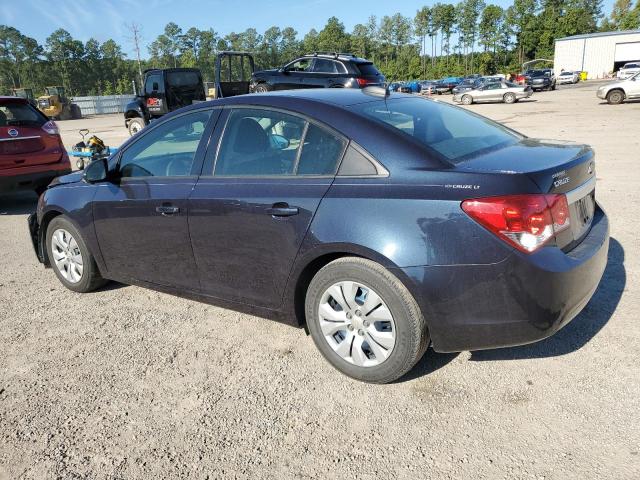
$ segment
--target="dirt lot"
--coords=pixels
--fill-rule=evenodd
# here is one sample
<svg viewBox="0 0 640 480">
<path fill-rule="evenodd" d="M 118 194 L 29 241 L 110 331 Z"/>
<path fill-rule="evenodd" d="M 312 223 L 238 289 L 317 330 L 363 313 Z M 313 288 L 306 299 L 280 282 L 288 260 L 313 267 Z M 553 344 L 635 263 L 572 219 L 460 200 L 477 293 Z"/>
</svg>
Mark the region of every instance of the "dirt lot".
<svg viewBox="0 0 640 480">
<path fill-rule="evenodd" d="M 35 208 L 35 197 L 28 195 L 0 197 L 0 249 L 2 257 L 0 280 L 0 479 L 263 478 L 384 478 L 625 479 L 640 478 L 640 291 L 640 250 L 636 209 L 639 203 L 640 103 L 608 106 L 596 99 L 594 83 L 534 95 L 533 100 L 512 105 L 475 105 L 468 107 L 532 136 L 589 142 L 597 152 L 598 197 L 610 215 L 612 239 L 607 270 L 597 293 L 583 312 L 556 336 L 528 347 L 445 355 L 429 351 L 414 371 L 395 385 L 376 386 L 359 383 L 340 375 L 323 360 L 303 331 L 262 319 L 134 287 L 115 285 L 92 294 L 78 295 L 63 288 L 52 272 L 37 264 L 27 235 L 26 214 Z M 127 137 L 119 115 L 60 123 L 68 146 L 79 140 L 73 131 L 85 125 L 113 145 Z"/>
</svg>

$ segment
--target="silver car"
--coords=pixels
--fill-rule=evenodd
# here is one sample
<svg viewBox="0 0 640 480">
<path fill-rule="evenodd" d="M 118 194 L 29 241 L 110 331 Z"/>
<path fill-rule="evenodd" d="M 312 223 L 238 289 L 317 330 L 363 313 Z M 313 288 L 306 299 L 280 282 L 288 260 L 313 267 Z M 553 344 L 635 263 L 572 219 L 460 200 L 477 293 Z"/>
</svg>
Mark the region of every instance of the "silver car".
<svg viewBox="0 0 640 480">
<path fill-rule="evenodd" d="M 516 102 L 521 99 L 530 97 L 533 92 L 532 87 L 525 85 L 523 86 L 508 82 L 491 82 L 471 90 L 455 94 L 453 98 L 453 102 L 469 105 L 473 103 L 490 102 L 502 102 L 510 104 Z"/>
<path fill-rule="evenodd" d="M 557 78 L 557 84 L 565 84 L 567 83 L 574 84 L 578 83 L 580 79 L 579 72 L 571 71 L 562 71 Z"/>
</svg>

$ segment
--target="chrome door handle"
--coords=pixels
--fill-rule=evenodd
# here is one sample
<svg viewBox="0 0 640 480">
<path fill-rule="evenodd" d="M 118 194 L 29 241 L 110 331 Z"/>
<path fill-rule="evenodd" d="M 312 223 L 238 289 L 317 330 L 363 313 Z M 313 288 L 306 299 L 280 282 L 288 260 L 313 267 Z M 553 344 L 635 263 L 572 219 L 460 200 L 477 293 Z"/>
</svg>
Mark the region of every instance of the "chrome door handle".
<svg viewBox="0 0 640 480">
<path fill-rule="evenodd" d="M 179 213 L 179 207 L 171 206 L 158 206 L 157 208 L 156 206 L 156 211 L 164 216 L 172 215 L 178 213 Z"/>
</svg>

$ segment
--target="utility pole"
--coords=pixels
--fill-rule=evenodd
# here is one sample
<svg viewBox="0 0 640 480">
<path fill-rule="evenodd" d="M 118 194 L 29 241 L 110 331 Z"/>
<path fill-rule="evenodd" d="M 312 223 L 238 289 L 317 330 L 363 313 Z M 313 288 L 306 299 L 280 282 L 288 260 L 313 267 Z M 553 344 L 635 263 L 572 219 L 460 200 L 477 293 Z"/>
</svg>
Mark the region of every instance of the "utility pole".
<svg viewBox="0 0 640 480">
<path fill-rule="evenodd" d="M 133 22 L 130 24 L 126 24 L 125 26 L 129 31 L 131 35 L 128 39 L 133 45 L 136 53 L 139 72 L 140 85 L 142 85 L 143 79 L 141 64 L 140 48 L 140 44 L 142 40 L 141 29 L 139 25 Z"/>
</svg>

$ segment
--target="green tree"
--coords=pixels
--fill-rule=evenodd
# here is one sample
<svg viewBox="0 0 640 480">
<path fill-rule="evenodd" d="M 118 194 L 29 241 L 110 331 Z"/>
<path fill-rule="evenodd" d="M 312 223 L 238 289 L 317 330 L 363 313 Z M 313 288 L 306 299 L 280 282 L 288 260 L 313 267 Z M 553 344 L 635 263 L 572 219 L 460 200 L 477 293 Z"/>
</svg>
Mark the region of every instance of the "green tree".
<svg viewBox="0 0 640 480">
<path fill-rule="evenodd" d="M 336 52 L 348 52 L 350 45 L 350 39 L 349 35 L 345 30 L 344 24 L 336 17 L 334 16 L 329 18 L 326 25 L 318 34 L 318 46 L 321 51 Z"/>
</svg>

